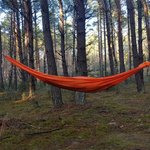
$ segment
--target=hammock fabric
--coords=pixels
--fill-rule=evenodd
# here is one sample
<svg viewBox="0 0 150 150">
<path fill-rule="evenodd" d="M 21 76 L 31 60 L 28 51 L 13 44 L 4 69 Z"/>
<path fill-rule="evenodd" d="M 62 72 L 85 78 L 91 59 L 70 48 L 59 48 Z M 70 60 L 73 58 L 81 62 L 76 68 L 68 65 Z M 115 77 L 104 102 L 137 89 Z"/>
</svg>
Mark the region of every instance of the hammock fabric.
<svg viewBox="0 0 150 150">
<path fill-rule="evenodd" d="M 7 56 L 5 56 L 6 59 L 16 66 L 26 71 L 30 74 L 42 81 L 53 86 L 74 91 L 85 92 L 89 93 L 102 91 L 103 90 L 107 89 L 120 83 L 128 78 L 138 72 L 142 69 L 146 67 L 150 66 L 150 62 L 147 61 L 139 65 L 138 67 L 120 74 L 114 75 L 112 76 L 99 78 L 87 77 L 80 76 L 76 77 L 65 77 L 50 75 L 45 74 L 34 70 L 28 67 L 13 59 Z"/>
</svg>

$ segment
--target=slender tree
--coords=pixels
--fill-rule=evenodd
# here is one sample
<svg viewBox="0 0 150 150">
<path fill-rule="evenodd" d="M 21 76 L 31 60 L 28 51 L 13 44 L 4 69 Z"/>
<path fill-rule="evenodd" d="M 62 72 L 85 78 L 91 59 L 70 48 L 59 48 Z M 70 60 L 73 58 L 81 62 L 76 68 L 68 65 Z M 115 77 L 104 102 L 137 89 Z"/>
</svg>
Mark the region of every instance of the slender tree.
<svg viewBox="0 0 150 150">
<path fill-rule="evenodd" d="M 77 75 L 80 76 L 87 76 L 88 72 L 87 74 L 87 61 L 86 56 L 85 35 L 85 18 L 86 20 L 85 15 L 85 0 L 74 0 L 74 7 L 76 12 L 77 28 Z M 75 103 L 78 105 L 84 105 L 86 101 L 86 97 L 85 99 L 86 94 L 81 92 L 76 92 L 75 97 Z"/>
<path fill-rule="evenodd" d="M 0 87 L 3 91 L 4 89 L 3 77 L 2 72 L 2 46 L 1 33 L 1 25 L 0 28 Z"/>
<path fill-rule="evenodd" d="M 61 50 L 62 62 L 63 72 L 64 76 L 68 76 L 67 63 L 66 62 L 65 49 L 65 45 L 64 40 L 65 42 L 64 29 L 64 22 L 63 9 L 63 5 L 61 0 L 58 0 L 59 4 L 60 16 L 60 26 L 61 40 Z"/>
<path fill-rule="evenodd" d="M 140 63 L 143 63 L 143 55 L 142 42 L 143 42 L 142 35 L 142 9 L 143 5 L 142 7 L 142 1 L 140 0 L 137 1 L 138 7 L 138 34 L 139 40 L 138 40 L 139 54 Z"/>
<path fill-rule="evenodd" d="M 115 1 L 117 8 L 117 14 L 118 28 L 118 37 L 119 49 L 119 53 L 120 67 L 120 73 L 125 72 L 124 57 L 123 46 L 123 42 L 122 27 L 122 22 L 121 11 L 120 0 L 115 0 Z"/>
<path fill-rule="evenodd" d="M 25 23 L 26 27 L 26 30 L 27 28 L 25 35 L 27 36 L 25 37 L 27 41 L 25 47 L 26 45 L 27 50 L 28 48 L 29 56 L 29 67 L 33 69 L 34 69 L 34 63 L 33 48 L 33 32 L 32 17 L 32 13 L 31 0 L 26 0 L 25 2 L 24 0 L 25 13 L 26 25 Z M 29 75 L 29 94 L 30 96 L 34 94 L 35 88 L 35 78 L 31 75 Z"/>
<path fill-rule="evenodd" d="M 144 0 L 143 1 L 144 10 L 145 18 L 146 30 L 147 36 L 148 50 L 149 54 L 148 59 L 150 62 L 150 20 L 149 22 L 150 19 L 148 15 L 148 9 L 146 3 L 146 1 Z"/>
<path fill-rule="evenodd" d="M 28 66 L 29 62 L 28 64 L 28 52 L 29 54 L 28 46 L 28 42 L 29 44 L 28 39 L 28 27 L 27 29 L 28 19 L 26 17 L 26 13 L 22 18 L 22 35 L 23 39 L 22 37 L 23 41 L 23 49 L 24 61 L 23 59 L 24 65 Z M 28 84 L 29 76 L 29 75 L 26 71 L 25 73 L 25 80 Z M 25 12 L 25 4 L 23 3 L 25 3 L 23 0 L 22 7 L 21 11 L 24 12 Z"/>
<path fill-rule="evenodd" d="M 128 50 L 129 48 L 128 53 L 128 59 L 129 69 L 130 71 L 132 67 L 131 66 L 131 62 L 132 64 L 131 59 L 131 40 L 130 27 L 130 20 L 129 11 L 127 11 L 127 15 L 128 25 Z"/>
<path fill-rule="evenodd" d="M 10 22 L 11 20 L 10 33 L 9 41 L 10 47 L 10 51 L 9 49 L 10 53 L 10 56 L 12 59 L 13 55 L 12 57 L 13 49 L 13 42 L 12 44 L 13 40 L 13 36 L 12 38 L 13 32 L 13 26 L 12 15 L 12 11 L 11 13 L 11 18 Z M 13 64 L 11 64 L 11 68 L 9 72 L 9 89 L 11 87 L 12 83 L 13 67 Z"/>
<path fill-rule="evenodd" d="M 75 33 L 76 29 L 75 31 L 76 25 L 76 18 L 75 14 L 76 16 L 75 10 L 74 8 L 73 13 L 73 34 L 72 32 L 73 36 L 73 42 L 72 40 L 73 45 L 73 49 L 72 62 L 72 76 L 74 76 L 76 71 L 76 62 L 75 49 L 75 41 L 76 43 L 75 37 L 76 39 Z"/>
<path fill-rule="evenodd" d="M 14 58 L 16 61 L 16 50 L 17 52 L 16 47 L 17 49 L 16 43 L 17 39 L 16 41 L 16 23 L 15 12 L 13 9 L 13 26 L 14 24 L 13 29 L 13 46 Z M 15 65 L 14 68 L 14 89 L 17 90 L 17 69 Z"/>
<path fill-rule="evenodd" d="M 105 66 L 105 70 L 104 68 L 105 72 L 105 78 L 107 75 L 107 59 L 106 46 L 106 18 L 105 20 L 106 16 L 105 18 L 105 12 L 103 8 L 103 18 L 104 30 L 103 34 L 104 42 L 104 51 L 105 55 L 104 53 L 104 58 L 105 62 L 104 60 Z"/>
<path fill-rule="evenodd" d="M 14 0 L 13 5 L 15 6 L 14 10 L 16 14 L 16 33 L 15 31 L 16 35 L 16 38 L 17 50 L 19 58 L 19 60 L 22 64 L 23 62 L 23 58 L 22 49 L 21 36 L 20 23 L 20 19 L 18 11 L 19 11 L 18 4 L 17 0 Z M 26 73 L 22 70 L 20 70 L 21 74 L 22 81 L 25 81 L 25 74 L 23 73 Z"/>
<path fill-rule="evenodd" d="M 53 49 L 53 44 L 51 32 L 50 28 L 49 15 L 48 4 L 47 0 L 40 0 L 40 2 L 42 17 L 43 28 L 44 40 L 45 48 L 47 59 L 48 69 L 48 73 L 53 75 L 57 75 L 56 63 L 55 61 Z M 63 102 L 62 101 L 61 90 L 59 88 L 51 86 L 51 90 L 53 105 L 54 107 L 58 107 L 62 106 Z"/>
<path fill-rule="evenodd" d="M 131 34 L 132 44 L 133 60 L 134 66 L 135 68 L 138 67 L 139 63 L 140 65 L 139 56 L 137 50 L 136 37 L 135 28 L 135 24 L 134 9 L 133 0 L 126 0 L 127 4 L 127 7 L 129 12 L 130 18 Z M 140 72 L 139 72 L 135 74 L 135 76 L 137 87 L 137 91 L 140 92 L 145 92 L 144 82 Z"/>
<path fill-rule="evenodd" d="M 137 0 L 138 8 L 138 39 L 139 37 L 138 41 L 139 53 L 139 60 L 140 64 L 143 63 L 143 51 L 142 44 L 143 40 L 142 35 L 142 11 L 143 5 L 142 4 L 142 0 Z M 144 79 L 143 74 L 143 70 L 144 69 L 140 70 L 141 78 L 142 78 L 143 84 L 144 85 L 143 77 Z"/>
<path fill-rule="evenodd" d="M 99 1 L 98 4 L 98 13 L 97 17 L 98 23 L 98 42 L 99 56 L 99 62 L 100 72 L 100 76 L 103 76 L 103 53 L 102 38 L 102 12 Z"/>
<path fill-rule="evenodd" d="M 114 40 L 114 26 L 112 12 L 112 6 L 111 2 L 112 4 L 111 0 L 109 0 L 109 8 L 107 4 L 108 13 L 109 15 L 108 14 L 110 25 L 110 39 L 112 47 L 112 52 L 114 63 L 114 65 L 115 69 L 114 67 L 115 71 L 114 69 L 115 73 L 114 71 L 115 74 L 118 73 L 118 63 L 116 55 L 115 45 Z"/>
<path fill-rule="evenodd" d="M 35 58 L 36 64 L 35 62 L 36 66 L 35 64 L 36 68 L 37 69 L 35 70 L 40 71 L 40 66 L 39 53 L 38 37 L 38 33 L 37 28 L 38 30 L 37 19 L 37 9 L 36 11 L 37 7 L 36 9 L 36 4 L 34 1 L 33 5 L 34 3 L 34 27 L 35 31 L 34 29 L 35 37 L 35 56 L 36 60 Z"/>
<path fill-rule="evenodd" d="M 107 37 L 108 43 L 109 57 L 109 61 L 110 65 L 111 75 L 114 75 L 114 67 L 113 54 L 112 43 L 110 33 L 110 29 L 109 14 L 108 15 L 109 10 L 107 5 L 107 1 L 105 0 L 103 0 L 105 13 L 106 17 L 106 21 L 107 31 Z"/>
</svg>

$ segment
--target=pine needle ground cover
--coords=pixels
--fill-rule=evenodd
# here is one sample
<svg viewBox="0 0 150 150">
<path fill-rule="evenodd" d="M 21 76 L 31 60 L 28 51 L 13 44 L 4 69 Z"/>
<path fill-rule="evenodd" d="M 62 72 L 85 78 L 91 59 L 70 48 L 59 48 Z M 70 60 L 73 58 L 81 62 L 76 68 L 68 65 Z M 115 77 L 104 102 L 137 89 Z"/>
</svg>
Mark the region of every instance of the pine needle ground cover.
<svg viewBox="0 0 150 150">
<path fill-rule="evenodd" d="M 13 102 L 21 99 L 22 93 L 16 92 L 4 93 L 0 93 L 0 148 L 2 150 L 75 150 L 79 149 L 84 150 L 132 150 L 134 149 L 149 150 L 150 146 L 150 89 L 149 78 L 146 81 L 146 94 L 140 94 L 136 92 L 136 85 L 132 83 L 125 85 L 121 84 L 112 89 L 97 93 L 87 94 L 87 104 L 84 106 L 76 106 L 73 101 L 74 97 L 74 92 L 63 90 L 63 97 L 64 105 L 60 108 L 52 108 L 50 97 L 49 87 L 44 87 L 36 92 L 36 98 L 27 102 L 16 104 Z"/>
</svg>

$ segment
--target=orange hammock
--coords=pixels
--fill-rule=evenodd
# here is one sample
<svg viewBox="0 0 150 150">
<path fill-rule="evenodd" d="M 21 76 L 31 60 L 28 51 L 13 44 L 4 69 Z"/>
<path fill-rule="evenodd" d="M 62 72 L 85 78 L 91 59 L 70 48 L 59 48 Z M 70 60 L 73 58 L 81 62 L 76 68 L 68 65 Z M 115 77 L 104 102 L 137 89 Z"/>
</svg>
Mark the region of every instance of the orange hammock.
<svg viewBox="0 0 150 150">
<path fill-rule="evenodd" d="M 128 78 L 138 72 L 142 69 L 146 67 L 150 66 L 150 62 L 147 61 L 139 65 L 138 67 L 120 74 L 115 75 L 107 77 L 98 78 L 88 77 L 65 77 L 50 75 L 45 74 L 34 70 L 28 67 L 13 59 L 7 56 L 5 56 L 6 59 L 16 66 L 26 71 L 30 74 L 42 81 L 46 83 L 57 87 L 74 91 L 86 92 L 90 93 L 91 92 L 98 92 L 107 89 L 120 83 Z"/>
</svg>

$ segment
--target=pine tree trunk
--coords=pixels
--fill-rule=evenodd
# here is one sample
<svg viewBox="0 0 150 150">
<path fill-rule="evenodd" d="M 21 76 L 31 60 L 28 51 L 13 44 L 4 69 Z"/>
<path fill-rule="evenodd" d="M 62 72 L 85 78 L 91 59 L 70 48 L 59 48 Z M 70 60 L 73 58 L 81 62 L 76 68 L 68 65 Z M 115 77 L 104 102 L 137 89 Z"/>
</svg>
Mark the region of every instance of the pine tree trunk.
<svg viewBox="0 0 150 150">
<path fill-rule="evenodd" d="M 102 39 L 102 12 L 100 7 L 100 3 L 98 9 L 98 14 L 97 18 L 98 22 L 98 42 L 99 56 L 99 61 L 100 75 L 102 78 L 103 74 L 103 54 Z"/>
<path fill-rule="evenodd" d="M 83 0 L 74 0 L 74 4 L 76 13 L 77 14 L 79 15 L 76 15 L 77 23 L 77 75 L 80 76 L 87 76 L 87 62 L 86 57 L 85 36 L 85 1 Z M 84 105 L 86 102 L 86 94 L 82 92 L 76 92 L 75 97 L 75 103 L 78 105 Z"/>
<path fill-rule="evenodd" d="M 53 30 L 54 37 L 53 35 L 53 37 L 54 41 L 53 39 L 54 49 L 54 55 L 56 62 L 56 67 L 57 65 L 57 58 L 58 58 L 57 54 L 58 56 L 57 51 L 56 38 L 56 26 L 55 22 L 56 24 L 55 12 L 54 11 L 56 10 L 53 9 L 54 16 L 53 17 L 53 27 L 54 25 Z"/>
<path fill-rule="evenodd" d="M 100 54 L 101 54 L 100 58 L 101 62 L 100 64 L 101 68 L 100 66 L 101 73 L 102 78 L 103 76 L 103 49 L 102 36 L 102 12 L 100 9 Z"/>
<path fill-rule="evenodd" d="M 13 25 L 12 16 L 12 12 L 11 14 L 11 21 L 10 34 L 9 45 L 10 43 L 10 56 L 12 59 L 13 55 L 12 57 L 13 49 L 13 36 L 12 38 L 13 32 Z M 11 62 L 11 67 L 9 73 L 9 86 L 8 84 L 10 90 L 12 83 L 13 67 L 13 65 Z"/>
<path fill-rule="evenodd" d="M 105 78 L 107 75 L 107 59 L 106 46 L 106 32 L 105 34 L 106 30 L 106 20 L 105 22 L 106 18 L 105 20 L 105 13 L 103 9 L 103 15 L 104 29 L 104 36 L 103 34 L 104 38 L 104 51 L 105 55 L 104 53 L 105 66 L 105 70 L 104 68 L 105 72 Z"/>
<path fill-rule="evenodd" d="M 120 0 L 115 0 L 117 8 L 117 14 L 118 28 L 118 37 L 119 49 L 119 53 L 120 67 L 120 73 L 125 72 L 124 57 L 123 47 L 123 43 L 122 28 L 122 22 L 121 11 Z"/>
<path fill-rule="evenodd" d="M 48 4 L 47 0 L 40 0 L 40 2 L 42 17 L 43 29 L 44 39 L 45 47 L 47 59 L 48 69 L 48 73 L 52 75 L 57 75 L 56 63 L 55 61 L 53 49 L 53 43 L 51 34 L 49 18 Z M 61 90 L 59 88 L 51 86 L 51 90 L 53 105 L 54 107 L 58 107 L 62 106 L 63 102 L 62 101 Z"/>
<path fill-rule="evenodd" d="M 58 0 L 59 4 L 60 14 L 60 26 L 61 40 L 61 48 L 62 62 L 63 72 L 64 76 L 68 76 L 67 64 L 66 63 L 65 49 L 65 45 L 64 40 L 65 42 L 64 33 L 64 25 L 63 12 L 63 8 L 62 1 L 60 0 Z"/>
<path fill-rule="evenodd" d="M 2 45 L 1 32 L 1 25 L 0 28 L 0 87 L 3 91 L 4 89 L 3 77 L 2 72 Z"/>
<path fill-rule="evenodd" d="M 14 24 L 13 29 L 14 27 L 13 32 L 13 48 L 14 50 L 13 49 L 14 54 L 14 58 L 16 61 L 16 33 L 15 35 L 16 28 L 16 24 L 15 13 L 13 10 L 13 22 Z M 17 90 L 17 70 L 15 65 L 14 68 L 14 89 Z"/>
<path fill-rule="evenodd" d="M 45 45 L 44 47 L 44 55 L 43 60 L 44 68 L 44 72 L 46 75 L 46 58 Z M 44 87 L 46 85 L 45 81 L 44 83 Z"/>
<path fill-rule="evenodd" d="M 132 46 L 133 58 L 134 68 L 138 67 L 140 63 L 139 58 L 139 56 L 137 52 L 136 36 L 135 31 L 135 24 L 134 11 L 133 0 L 126 0 L 127 4 L 128 12 L 129 10 L 130 20 L 131 32 Z M 145 92 L 145 88 L 143 83 L 144 83 L 143 79 L 140 72 L 139 72 L 135 74 L 136 83 L 137 85 L 137 91 L 141 93 L 141 92 Z"/>
<path fill-rule="evenodd" d="M 3 60 L 2 64 L 3 62 L 3 69 L 2 73 L 4 84 L 4 85 L 8 82 L 6 81 L 7 79 L 8 71 L 8 67 L 7 69 L 8 65 L 6 61 L 8 60 L 4 59 Z M 4 34 L 3 41 L 3 52 L 5 55 L 9 54 L 7 52 L 7 36 L 8 35 Z M 6 28 L 4 25 L 3 30 L 5 34 L 6 32 Z"/>
<path fill-rule="evenodd" d="M 33 52 L 34 54 L 33 49 L 33 34 L 32 19 L 32 14 L 31 1 L 29 0 L 26 1 L 24 1 L 25 10 L 25 14 L 26 18 L 24 18 L 28 20 L 26 20 L 27 22 L 26 26 L 27 30 L 27 34 L 26 32 L 27 37 L 26 37 L 28 40 L 26 44 L 28 45 L 26 45 L 29 52 L 29 67 L 33 69 L 34 69 L 34 57 Z M 29 75 L 29 94 L 30 96 L 34 94 L 35 88 L 35 78 L 31 75 Z"/>
<path fill-rule="evenodd" d="M 145 17 L 146 30 L 147 36 L 148 49 L 149 55 L 148 59 L 150 62 L 150 20 L 149 22 L 150 18 L 148 16 L 148 11 L 147 7 L 146 2 L 147 1 L 143 0 L 144 11 Z"/>
<path fill-rule="evenodd" d="M 129 10 L 128 13 L 128 50 L 129 48 L 128 53 L 128 59 L 129 69 L 130 71 L 132 67 L 130 66 L 132 66 L 131 63 L 131 42 L 130 37 L 131 39 L 130 32 L 130 21 Z"/>
<path fill-rule="evenodd" d="M 24 24 L 22 24 L 22 29 L 23 27 L 22 31 L 23 35 L 23 46 L 24 60 L 23 59 L 24 65 L 28 66 L 28 54 L 29 52 L 27 44 L 28 46 L 28 33 L 27 29 L 28 31 L 27 27 L 28 21 L 26 17 L 26 14 L 23 19 L 24 19 Z M 26 83 L 28 83 L 29 77 L 29 75 L 26 71 L 25 74 L 25 79 Z M 23 7 L 22 11 L 25 12 L 25 6 L 23 1 Z"/>
<path fill-rule="evenodd" d="M 142 1 L 140 0 L 137 1 L 138 7 L 138 37 L 139 37 L 138 41 L 139 51 L 139 62 L 140 64 L 143 63 L 143 54 L 142 41 L 143 43 L 142 34 L 142 9 L 143 5 L 142 7 Z M 143 80 L 143 84 L 144 86 L 144 82 L 143 77 L 144 79 L 143 72 L 143 68 L 142 71 L 141 69 L 139 73 L 141 74 L 142 82 Z"/>
<path fill-rule="evenodd" d="M 100 6 L 98 6 L 98 12 L 97 17 L 97 21 L 98 25 L 97 23 L 98 29 L 98 45 L 99 59 L 99 65 L 100 77 L 101 75 L 101 53 L 100 40 Z"/>
<path fill-rule="evenodd" d="M 76 21 L 75 17 L 76 19 L 75 14 L 75 10 L 73 10 L 73 49 L 72 62 L 72 76 L 75 76 L 76 68 L 76 63 L 75 50 L 75 29 Z"/>
<path fill-rule="evenodd" d="M 16 28 L 16 38 L 17 50 L 19 58 L 19 60 L 22 64 L 23 62 L 23 57 L 22 48 L 21 37 L 20 24 L 20 20 L 18 10 L 18 5 L 17 0 L 14 0 L 14 2 L 16 9 L 15 8 L 17 22 L 15 23 L 17 23 Z M 25 79 L 25 73 L 24 75 L 25 71 L 21 70 L 20 69 L 21 74 L 21 78 L 24 83 Z"/>
<path fill-rule="evenodd" d="M 38 28 L 37 23 L 37 16 L 36 5 L 34 1 L 34 17 L 35 31 L 35 56 L 36 60 L 35 58 L 36 62 L 35 65 L 36 63 L 36 70 L 39 71 L 40 71 L 40 66 L 39 53 L 38 39 L 38 35 L 37 28 Z"/>
<path fill-rule="evenodd" d="M 145 17 L 146 31 L 147 37 L 148 51 L 148 59 L 150 62 L 150 16 L 148 16 L 148 6 L 150 6 L 149 4 L 147 7 L 147 3 L 149 3 L 144 0 L 143 1 L 144 11 Z M 150 71 L 150 66 L 147 70 L 147 76 L 148 74 L 149 69 Z"/>
<path fill-rule="evenodd" d="M 112 16 L 112 11 L 111 0 L 109 0 L 109 2 L 110 10 L 108 11 L 109 13 L 110 29 L 110 37 L 112 48 L 112 53 L 114 61 L 114 68 L 115 66 L 114 70 L 115 68 L 114 73 L 117 74 L 118 72 L 118 64 L 116 56 L 116 54 L 114 42 L 114 28 Z"/>
<path fill-rule="evenodd" d="M 103 0 L 105 8 L 106 19 L 107 33 L 108 46 L 109 54 L 109 59 L 110 65 L 111 75 L 114 75 L 114 67 L 113 54 L 112 43 L 110 33 L 110 25 L 108 12 L 109 10 L 108 11 L 107 1 L 105 0 Z"/>
</svg>

